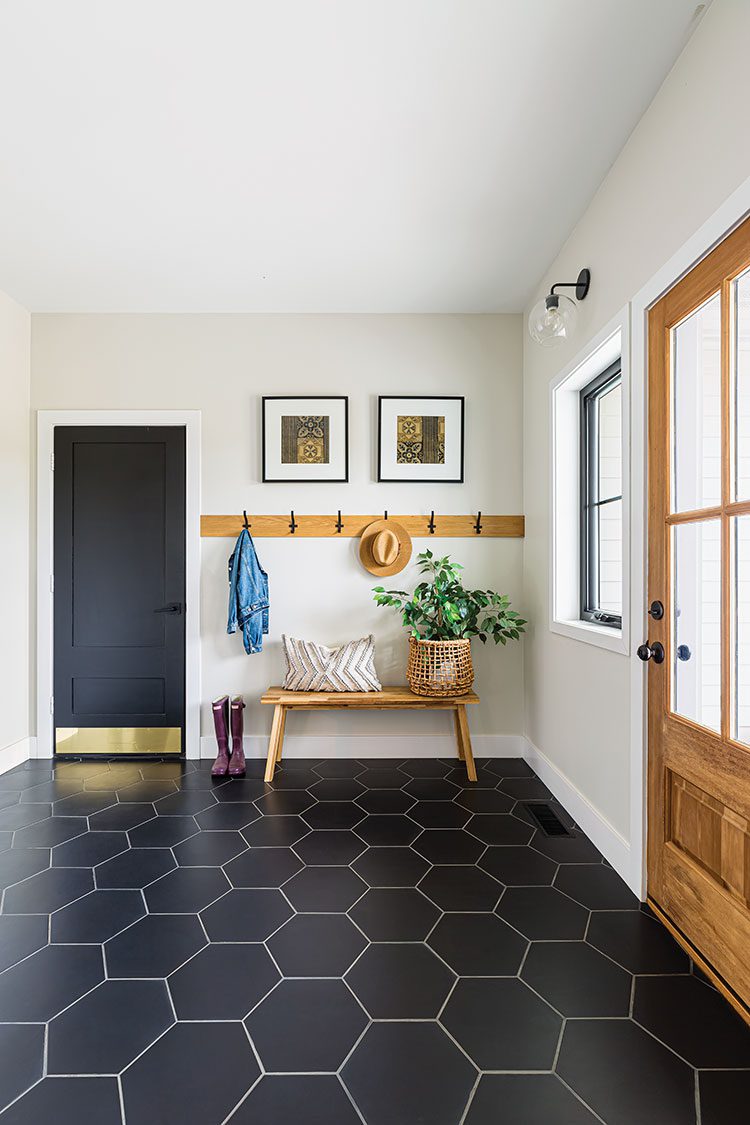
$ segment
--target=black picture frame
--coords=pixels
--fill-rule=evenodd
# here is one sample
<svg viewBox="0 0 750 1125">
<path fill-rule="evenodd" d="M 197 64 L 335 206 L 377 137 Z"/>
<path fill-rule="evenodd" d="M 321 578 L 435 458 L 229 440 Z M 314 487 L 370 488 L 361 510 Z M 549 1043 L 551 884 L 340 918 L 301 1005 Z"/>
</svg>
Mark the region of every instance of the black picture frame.
<svg viewBox="0 0 750 1125">
<path fill-rule="evenodd" d="M 377 437 L 378 454 L 377 459 L 377 483 L 446 484 L 463 484 L 465 480 L 465 396 L 452 395 L 385 395 L 378 398 Z M 421 401 L 433 401 L 460 402 L 460 473 L 459 477 L 444 478 L 384 477 L 382 459 L 383 448 L 382 444 L 383 430 L 383 403 L 389 401 L 400 401 L 417 403 Z"/>
<path fill-rule="evenodd" d="M 349 398 L 345 395 L 317 395 L 298 394 L 294 395 L 280 395 L 262 396 L 261 405 L 261 483 L 279 483 L 288 484 L 311 483 L 348 483 L 349 479 Z M 267 402 L 298 401 L 301 400 L 316 402 L 344 402 L 344 475 L 339 477 L 315 477 L 311 476 L 298 478 L 269 476 L 268 472 L 267 459 L 267 421 L 266 416 Z"/>
</svg>

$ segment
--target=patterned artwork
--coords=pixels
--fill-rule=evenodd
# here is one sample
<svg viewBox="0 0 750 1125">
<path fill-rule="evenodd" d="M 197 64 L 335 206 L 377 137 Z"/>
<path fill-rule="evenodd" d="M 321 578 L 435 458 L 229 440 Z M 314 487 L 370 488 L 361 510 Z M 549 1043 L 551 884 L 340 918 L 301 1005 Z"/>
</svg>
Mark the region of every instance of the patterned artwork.
<svg viewBox="0 0 750 1125">
<path fill-rule="evenodd" d="M 291 416 L 281 415 L 281 464 L 316 465 L 328 465 L 330 460 L 330 418 L 326 416 Z"/>
<path fill-rule="evenodd" d="M 396 464 L 428 465 L 443 465 L 445 461 L 445 416 L 438 416 L 397 415 Z"/>
</svg>

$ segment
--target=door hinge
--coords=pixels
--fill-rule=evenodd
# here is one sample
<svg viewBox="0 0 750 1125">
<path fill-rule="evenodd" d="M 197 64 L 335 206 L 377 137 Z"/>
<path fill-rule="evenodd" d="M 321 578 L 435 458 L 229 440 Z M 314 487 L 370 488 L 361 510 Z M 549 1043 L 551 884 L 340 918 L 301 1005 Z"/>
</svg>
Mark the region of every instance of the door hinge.
<svg viewBox="0 0 750 1125">
<path fill-rule="evenodd" d="M 54 697 L 53 694 L 50 698 L 50 714 L 54 716 Z"/>
<path fill-rule="evenodd" d="M 50 592 L 54 594 L 54 576 L 52 573 L 50 576 Z"/>
<path fill-rule="evenodd" d="M 50 452 L 50 471 L 54 471 L 55 467 L 55 456 L 54 452 Z"/>
</svg>

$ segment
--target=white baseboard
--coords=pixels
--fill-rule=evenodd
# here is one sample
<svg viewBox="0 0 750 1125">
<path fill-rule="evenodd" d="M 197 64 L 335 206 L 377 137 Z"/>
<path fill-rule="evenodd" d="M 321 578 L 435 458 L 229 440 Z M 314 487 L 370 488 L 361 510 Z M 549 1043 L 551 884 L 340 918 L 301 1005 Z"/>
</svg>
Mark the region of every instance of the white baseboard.
<svg viewBox="0 0 750 1125">
<path fill-rule="evenodd" d="M 409 735 L 397 736 L 361 735 L 348 736 L 340 735 L 289 735 L 284 738 L 284 756 L 290 758 L 421 758 L 456 756 L 456 741 L 451 735 Z M 473 754 L 476 758 L 495 757 L 523 757 L 524 741 L 521 735 L 472 735 Z M 268 737 L 253 734 L 242 739 L 247 758 L 266 758 L 268 751 Z M 213 758 L 216 754 L 215 737 L 203 735 L 201 739 L 201 758 Z"/>
<path fill-rule="evenodd" d="M 0 774 L 7 772 L 16 766 L 25 762 L 35 756 L 35 737 L 29 736 L 5 747 L 0 750 Z"/>
<path fill-rule="evenodd" d="M 631 849 L 629 843 L 552 762 L 526 737 L 522 756 L 548 788 L 631 889 L 640 899 L 641 895 L 640 875 L 636 879 L 632 870 Z"/>
</svg>

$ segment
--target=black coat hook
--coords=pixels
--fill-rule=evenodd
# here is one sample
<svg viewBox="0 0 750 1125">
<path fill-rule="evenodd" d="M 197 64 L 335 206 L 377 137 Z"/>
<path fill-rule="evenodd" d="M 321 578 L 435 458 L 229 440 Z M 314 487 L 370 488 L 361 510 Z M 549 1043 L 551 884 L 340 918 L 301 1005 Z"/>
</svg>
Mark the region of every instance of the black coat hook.
<svg viewBox="0 0 750 1125">
<path fill-rule="evenodd" d="M 430 522 L 429 520 L 428 528 L 430 535 L 434 534 L 436 529 L 435 520 L 435 515 L 434 510 L 431 513 Z"/>
<path fill-rule="evenodd" d="M 338 510 L 338 515 L 337 520 L 335 525 L 337 533 L 341 533 L 343 528 L 343 523 L 341 517 L 341 510 Z"/>
<path fill-rule="evenodd" d="M 291 521 L 289 525 L 290 530 L 291 534 L 295 534 L 296 529 L 299 525 L 295 520 L 294 512 L 292 509 L 291 514 Z"/>
<path fill-rule="evenodd" d="M 247 513 L 246 510 L 243 510 L 243 526 L 244 530 L 249 531 L 251 525 L 248 521 Z"/>
<path fill-rule="evenodd" d="M 477 517 L 474 527 L 475 532 L 477 535 L 481 535 L 482 531 L 481 515 L 481 511 L 479 511 Z"/>
</svg>

